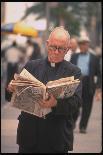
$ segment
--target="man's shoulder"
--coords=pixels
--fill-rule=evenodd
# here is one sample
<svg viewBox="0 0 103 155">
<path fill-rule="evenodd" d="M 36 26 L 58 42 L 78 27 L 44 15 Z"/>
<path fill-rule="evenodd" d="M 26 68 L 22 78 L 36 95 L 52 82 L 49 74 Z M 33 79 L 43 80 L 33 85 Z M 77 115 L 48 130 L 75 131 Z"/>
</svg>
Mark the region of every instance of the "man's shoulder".
<svg viewBox="0 0 103 155">
<path fill-rule="evenodd" d="M 34 60 L 31 60 L 26 63 L 26 65 L 33 66 L 38 65 L 44 63 L 44 59 L 38 59 Z"/>
<path fill-rule="evenodd" d="M 26 69 L 30 72 L 32 72 L 37 69 L 41 68 L 41 66 L 43 66 L 45 60 L 43 59 L 35 59 L 37 60 L 32 60 L 28 61 L 24 67 Z"/>
</svg>

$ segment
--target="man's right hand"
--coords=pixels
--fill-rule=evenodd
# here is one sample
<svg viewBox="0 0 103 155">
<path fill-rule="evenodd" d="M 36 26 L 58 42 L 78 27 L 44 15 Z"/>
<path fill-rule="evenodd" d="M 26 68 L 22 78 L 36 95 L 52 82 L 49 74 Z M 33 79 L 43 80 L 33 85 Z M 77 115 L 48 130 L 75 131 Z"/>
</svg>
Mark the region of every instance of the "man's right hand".
<svg viewBox="0 0 103 155">
<path fill-rule="evenodd" d="M 16 88 L 17 87 L 13 86 L 10 82 L 7 88 L 8 91 L 13 92 L 14 92 Z"/>
</svg>

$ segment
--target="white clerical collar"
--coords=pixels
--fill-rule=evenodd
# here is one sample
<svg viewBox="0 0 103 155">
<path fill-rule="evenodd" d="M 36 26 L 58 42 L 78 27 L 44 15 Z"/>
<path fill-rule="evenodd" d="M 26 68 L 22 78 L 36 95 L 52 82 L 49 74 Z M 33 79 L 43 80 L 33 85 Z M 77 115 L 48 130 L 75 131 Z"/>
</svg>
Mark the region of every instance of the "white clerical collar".
<svg viewBox="0 0 103 155">
<path fill-rule="evenodd" d="M 53 62 L 50 63 L 51 67 L 55 67 L 55 63 L 51 63 Z"/>
</svg>

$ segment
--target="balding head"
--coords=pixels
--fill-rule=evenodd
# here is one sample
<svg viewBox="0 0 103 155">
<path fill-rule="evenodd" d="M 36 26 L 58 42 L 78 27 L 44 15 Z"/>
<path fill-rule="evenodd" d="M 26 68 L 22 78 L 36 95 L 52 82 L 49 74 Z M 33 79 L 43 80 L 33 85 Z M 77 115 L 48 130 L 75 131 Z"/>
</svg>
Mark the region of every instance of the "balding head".
<svg viewBox="0 0 103 155">
<path fill-rule="evenodd" d="M 70 40 L 70 36 L 68 32 L 62 27 L 56 27 L 51 33 L 47 41 L 47 46 L 48 56 L 48 60 L 51 62 L 57 63 L 63 61 L 64 59 L 65 54 L 66 54 L 69 49 Z"/>
<path fill-rule="evenodd" d="M 69 31 L 66 31 L 61 25 L 60 27 L 56 27 L 50 34 L 48 40 L 49 41 L 53 41 L 53 40 L 61 42 L 65 42 L 63 43 L 67 44 L 67 47 L 69 45 L 70 41 L 70 36 L 68 32 Z"/>
<path fill-rule="evenodd" d="M 73 52 L 75 52 L 76 51 L 78 46 L 77 39 L 75 38 L 71 38 L 70 41 L 70 47 Z"/>
</svg>

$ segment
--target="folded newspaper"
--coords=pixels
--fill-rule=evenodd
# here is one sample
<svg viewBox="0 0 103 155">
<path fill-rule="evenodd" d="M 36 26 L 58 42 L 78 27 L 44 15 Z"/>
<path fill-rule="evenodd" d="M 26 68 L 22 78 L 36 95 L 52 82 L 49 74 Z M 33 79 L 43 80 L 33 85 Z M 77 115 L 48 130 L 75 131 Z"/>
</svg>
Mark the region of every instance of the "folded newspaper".
<svg viewBox="0 0 103 155">
<path fill-rule="evenodd" d="M 74 76 L 58 79 L 59 80 L 50 81 L 45 85 L 41 82 L 38 80 L 24 68 L 20 74 L 15 74 L 14 76 L 14 80 L 11 80 L 10 84 L 16 88 L 15 91 L 12 96 L 11 101 L 11 106 L 12 106 L 26 112 L 30 113 L 39 117 L 46 117 L 44 116 L 52 111 L 51 108 L 45 108 L 41 107 L 40 103 L 44 98 L 44 100 L 48 98 L 49 94 L 52 94 L 56 99 L 61 98 L 65 98 L 69 97 L 73 95 L 80 82 L 79 79 L 75 79 L 74 81 Z"/>
</svg>

